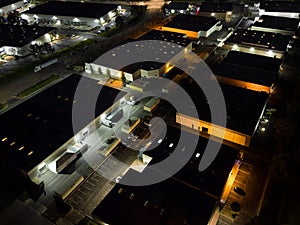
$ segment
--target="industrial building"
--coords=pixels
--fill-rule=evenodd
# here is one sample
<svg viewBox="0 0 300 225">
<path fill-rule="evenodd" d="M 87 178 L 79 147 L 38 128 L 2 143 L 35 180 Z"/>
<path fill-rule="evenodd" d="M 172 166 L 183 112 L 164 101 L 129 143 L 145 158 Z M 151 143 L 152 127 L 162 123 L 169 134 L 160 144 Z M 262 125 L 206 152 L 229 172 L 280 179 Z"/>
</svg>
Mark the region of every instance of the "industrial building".
<svg viewBox="0 0 300 225">
<path fill-rule="evenodd" d="M 260 92 L 263 91 L 269 94 L 271 91 L 278 76 L 279 69 L 282 61 L 280 59 L 252 54 L 245 53 L 236 51 L 230 51 L 222 62 L 216 64 L 212 69 L 213 72 L 219 82 L 227 84 Z"/>
<path fill-rule="evenodd" d="M 45 27 L 29 26 L 13 25 L 5 24 L 0 24 L 0 37 L 1 35 L 0 44 L 0 55 L 4 55 L 25 56 L 30 53 L 29 49 L 30 45 L 35 44 L 41 45 L 42 44 L 51 42 L 51 34 L 56 28 Z"/>
<path fill-rule="evenodd" d="M 230 22 L 232 18 L 233 12 L 233 4 L 229 2 L 212 2 L 206 1 L 201 3 L 200 8 L 196 13 L 196 14 L 200 16 L 213 17 L 217 19 L 218 20 L 222 20 L 228 22 Z"/>
<path fill-rule="evenodd" d="M 221 22 L 213 17 L 208 17 L 193 15 L 179 14 L 172 19 L 172 21 L 162 26 L 161 28 L 163 31 L 167 31 L 180 33 L 184 34 L 189 38 L 195 39 L 199 39 L 201 37 L 207 37 L 211 34 L 216 31 L 220 31 L 222 29 L 222 25 Z"/>
<path fill-rule="evenodd" d="M 299 19 L 300 11 L 300 2 L 288 1 L 277 1 L 261 0 L 259 6 L 259 14 L 260 16 L 265 15 L 273 16 L 284 17 Z"/>
<path fill-rule="evenodd" d="M 171 2 L 168 4 L 166 4 L 164 9 L 166 14 L 166 15 L 177 14 L 185 14 L 189 13 L 192 8 L 192 6 L 187 2 Z"/>
<path fill-rule="evenodd" d="M 258 31 L 270 32 L 277 33 L 285 35 L 294 35 L 299 26 L 299 17 L 298 19 L 283 17 L 275 16 L 263 15 L 251 26 L 251 30 Z"/>
<path fill-rule="evenodd" d="M 51 1 L 44 4 L 35 7 L 27 11 L 22 14 L 22 18 L 27 20 L 30 23 L 45 23 L 52 26 L 58 26 L 63 25 L 75 27 L 81 26 L 85 26 L 91 28 L 104 25 L 112 19 L 116 17 L 121 9 L 121 6 L 113 4 L 84 3 L 80 2 Z"/>
<path fill-rule="evenodd" d="M 271 57 L 281 58 L 288 49 L 290 40 L 293 38 L 289 35 L 285 35 L 278 33 L 273 33 L 266 31 L 240 29 L 235 30 L 224 43 L 224 48 L 230 50 L 239 51 L 259 55 Z"/>
<path fill-rule="evenodd" d="M 42 171 L 46 168 L 56 172 L 63 170 L 65 166 L 61 159 L 64 157 L 74 159 L 74 153 L 79 153 L 83 150 L 86 151 L 88 146 L 83 145 L 79 142 L 83 140 L 96 129 L 100 126 L 102 118 L 100 115 L 107 115 L 114 102 L 119 103 L 118 99 L 122 99 L 126 93 L 121 91 L 104 86 L 102 86 L 95 80 L 75 74 L 73 74 L 31 98 L 16 106 L 7 112 L 1 115 L 0 127 L 1 125 L 0 139 L 1 156 L 5 157 L 9 162 L 17 168 L 25 172 L 30 178 L 36 182 L 42 182 L 37 178 Z M 95 121 L 84 118 L 80 121 L 76 121 L 77 128 L 72 127 L 72 111 L 75 104 L 84 111 L 90 99 L 74 99 L 74 95 L 79 81 L 84 83 L 86 93 L 98 92 L 99 88 L 102 88 L 100 93 L 101 99 L 98 98 L 95 110 Z M 114 99 L 118 96 L 121 98 Z"/>
<path fill-rule="evenodd" d="M 187 222 L 192 225 L 207 225 L 215 208 L 216 200 L 209 196 L 204 194 L 200 191 L 192 188 L 170 177 L 169 179 L 153 185 L 144 187 L 144 186 L 139 187 L 117 184 L 114 187 L 102 201 L 93 212 L 93 217 L 106 224 L 147 225 L 158 225 L 166 221 L 165 224 L 181 225 Z M 131 169 L 126 174 L 133 176 L 139 173 Z"/>
<path fill-rule="evenodd" d="M 9 12 L 14 11 L 25 6 L 29 1 L 25 0 L 1 0 L 0 3 L 0 15 L 7 15 Z"/>
<path fill-rule="evenodd" d="M 106 55 L 109 59 L 104 62 L 101 60 L 101 56 L 92 63 L 85 63 L 85 73 L 95 74 L 108 76 L 116 79 L 120 79 L 123 77 L 130 82 L 135 80 L 140 77 L 158 77 L 172 69 L 171 63 L 179 59 L 192 50 L 192 42 L 188 39 L 183 37 L 184 35 L 176 33 L 157 30 L 153 30 L 134 40 L 134 44 L 130 45 L 131 41 L 117 47 L 111 51 L 110 55 Z M 140 56 L 144 55 L 143 61 L 129 64 L 129 65 L 124 64 L 121 68 L 117 68 L 115 62 L 124 62 L 130 58 L 135 56 L 136 53 Z M 171 45 L 172 43 L 176 44 L 172 50 L 163 48 L 163 45 Z M 158 57 L 153 57 L 153 60 L 144 60 L 150 57 L 148 56 L 154 54 Z M 160 41 L 165 41 L 161 45 Z M 159 49 L 156 45 L 160 45 Z M 163 56 L 164 60 L 162 62 Z"/>
<path fill-rule="evenodd" d="M 227 116 L 226 120 L 227 122 L 226 127 L 223 127 L 218 124 L 211 124 L 210 107 L 205 95 L 195 82 L 186 80 L 180 84 L 187 92 L 194 102 L 194 106 L 189 106 L 187 105 L 185 114 L 181 113 L 176 113 L 176 122 L 180 124 L 201 132 L 217 137 L 222 138 L 227 141 L 244 146 L 249 146 L 252 138 L 255 133 L 261 118 L 264 112 L 268 97 L 268 93 L 253 91 L 245 88 L 241 88 L 225 84 L 220 84 L 226 105 Z M 189 112 L 189 109 L 193 110 L 195 105 L 199 116 L 198 119 L 193 117 Z M 213 81 L 207 81 L 204 85 L 212 85 L 212 91 L 214 85 Z M 218 115 L 221 117 L 225 115 Z"/>
<path fill-rule="evenodd" d="M 163 220 L 167 224 L 184 224 L 184 221 L 190 225 L 210 224 L 214 211 L 218 209 L 217 205 L 226 200 L 226 194 L 231 187 L 229 181 L 230 177 L 234 177 L 238 170 L 239 166 L 236 160 L 238 159 L 238 151 L 223 145 L 214 161 L 205 172 L 199 172 L 198 167 L 200 161 L 204 153 L 208 140 L 204 138 L 199 138 L 196 148 L 188 163 L 175 174 L 158 183 L 146 186 L 128 186 L 117 184 L 93 212 L 93 216 L 99 220 L 108 224 L 119 224 L 119 223 L 131 225 L 142 224 L 161 224 Z M 131 169 L 122 177 L 122 182 L 126 183 L 126 179 L 133 180 L 135 176 L 154 174 L 152 173 L 166 174 L 167 171 L 158 171 L 150 166 L 156 164 L 167 158 L 175 151 L 177 142 L 182 131 L 187 135 L 196 136 L 174 127 L 168 126 L 166 136 L 160 135 L 156 138 L 159 146 L 149 151 L 143 152 L 151 159 L 148 165 L 141 173 Z M 187 151 L 192 151 L 191 146 L 180 146 Z M 133 216 L 137 213 L 140 215 L 138 219 Z M 125 213 L 124 208 L 128 209 Z"/>
</svg>

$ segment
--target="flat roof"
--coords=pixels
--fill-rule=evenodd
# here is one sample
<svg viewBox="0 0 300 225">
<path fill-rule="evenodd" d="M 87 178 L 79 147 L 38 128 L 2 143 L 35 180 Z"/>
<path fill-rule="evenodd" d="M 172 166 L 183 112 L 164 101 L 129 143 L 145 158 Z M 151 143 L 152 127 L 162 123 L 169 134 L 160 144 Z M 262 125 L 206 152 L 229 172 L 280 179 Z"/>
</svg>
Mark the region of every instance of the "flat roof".
<svg viewBox="0 0 300 225">
<path fill-rule="evenodd" d="M 157 70 L 164 66 L 166 64 L 158 62 L 144 61 L 146 62 L 141 62 L 132 64 L 125 67 L 121 69 L 121 71 L 129 73 L 133 73 L 141 69 L 141 70 L 145 70 L 149 71 L 153 70 Z"/>
<path fill-rule="evenodd" d="M 220 64 L 216 64 L 212 69 L 215 75 L 219 75 L 225 77 L 227 77 L 239 80 L 253 83 L 266 86 L 271 87 L 277 77 L 280 65 L 282 64 L 280 59 L 251 54 L 235 51 L 230 51 L 227 56 Z"/>
<path fill-rule="evenodd" d="M 181 225 L 185 223 L 192 225 L 207 225 L 207 224 L 215 206 L 216 200 L 208 195 L 204 195 L 201 191 L 192 188 L 172 178 L 165 179 L 166 180 L 156 184 L 145 186 L 129 186 L 117 184 L 97 207 L 92 214 L 101 220 L 106 223 L 120 225 L 157 225 L 164 224 Z M 139 173 L 131 169 L 130 169 L 122 179 L 126 179 L 126 177 L 138 175 Z M 142 172 L 147 174 L 149 169 L 147 168 Z M 148 201 L 147 206 L 145 206 L 146 201 Z"/>
<path fill-rule="evenodd" d="M 213 17 L 207 17 L 194 15 L 180 14 L 173 18 L 171 22 L 170 22 L 163 26 L 165 27 L 169 27 L 186 30 L 199 32 L 200 31 L 206 31 L 210 29 L 212 27 L 219 22 L 218 20 Z"/>
<path fill-rule="evenodd" d="M 165 6 L 165 8 L 171 10 L 171 9 L 178 10 L 185 10 L 189 7 L 189 3 L 187 2 L 171 2 Z"/>
<path fill-rule="evenodd" d="M 283 17 L 274 16 L 262 15 L 259 19 L 259 20 L 255 22 L 252 26 L 260 27 L 265 28 L 277 29 L 281 30 L 290 31 L 296 31 L 298 27 L 299 23 L 299 19 L 298 19 Z"/>
<path fill-rule="evenodd" d="M 173 32 L 156 30 L 152 30 L 150 31 L 136 39 L 136 41 L 143 40 L 152 40 L 165 41 L 177 44 L 182 46 L 185 47 L 191 44 L 191 40 L 187 38 L 186 39 L 184 34 L 182 34 Z"/>
<path fill-rule="evenodd" d="M 194 152 L 191 158 L 183 168 L 172 177 L 176 178 L 176 179 L 200 189 L 205 192 L 213 195 L 217 197 L 220 197 L 229 174 L 237 158 L 239 152 L 236 150 L 228 146 L 222 145 L 218 154 L 215 159 L 209 167 L 203 172 L 199 172 L 198 167 L 203 155 L 209 140 L 200 136 L 197 143 L 196 149 L 194 149 L 188 145 L 184 146 L 180 146 L 181 149 L 185 148 L 185 151 L 194 151 Z M 155 164 L 164 160 L 169 157 L 178 145 L 178 140 L 180 139 L 180 135 L 184 132 L 184 137 L 192 136 L 196 135 L 185 131 L 172 126 L 167 126 L 167 131 L 166 135 L 162 134 L 159 136 L 155 142 L 160 142 L 157 147 L 143 153 L 151 157 L 150 165 Z M 213 142 L 218 148 L 218 143 Z M 160 171 L 163 173 L 165 171 Z"/>
<path fill-rule="evenodd" d="M 170 61 L 175 56 L 180 53 L 184 50 L 184 46 L 181 45 L 174 42 L 164 41 L 159 39 L 155 40 L 151 39 L 142 39 L 140 40 L 128 41 L 112 49 L 106 53 L 97 58 L 92 64 L 102 66 L 119 70 L 128 66 L 128 64 L 130 69 L 130 65 L 137 62 L 137 58 L 141 59 L 140 63 L 146 62 L 146 67 L 151 66 L 149 62 L 153 62 L 157 63 L 166 62 Z M 128 71 L 132 71 L 131 69 Z"/>
<path fill-rule="evenodd" d="M 0 145 L 1 152 L 7 156 L 16 167 L 28 172 L 36 166 L 43 160 L 74 136 L 72 124 L 72 108 L 74 104 L 80 105 L 80 109 L 85 110 L 89 103 L 88 99 L 74 99 L 74 95 L 79 81 L 82 82 L 87 94 L 101 91 L 98 97 L 95 112 L 95 118 L 101 114 L 111 106 L 114 102 L 116 97 L 123 97 L 126 93 L 115 89 L 98 84 L 96 80 L 75 74 L 73 74 L 13 108 L 0 116 L 0 136 L 1 140 Z M 91 122 L 85 117 L 81 121 L 77 121 L 80 128 L 77 132 Z"/>
<path fill-rule="evenodd" d="M 229 51 L 226 57 L 223 61 L 224 63 L 233 64 L 234 64 L 251 68 L 256 68 L 261 70 L 273 72 L 277 73 L 279 70 L 282 60 L 278 58 L 262 56 L 249 53 L 247 53 L 236 51 Z"/>
<path fill-rule="evenodd" d="M 233 64 L 223 63 L 223 62 L 212 69 L 215 75 L 225 77 L 231 78 L 237 80 L 248 82 L 256 84 L 263 85 L 269 87 L 271 87 L 275 80 L 277 76 L 277 74 L 272 72 L 261 70 L 255 68 L 251 68 L 237 65 L 238 64 Z"/>
<path fill-rule="evenodd" d="M 183 37 L 186 35 L 173 32 L 164 31 L 156 30 L 152 30 L 136 39 L 132 40 L 133 41 L 143 41 L 150 40 L 163 41 L 177 44 L 178 45 L 185 47 L 191 44 L 191 40 Z M 133 73 L 140 69 L 147 70 L 153 70 L 160 69 L 165 63 L 150 61 L 144 61 L 146 62 L 141 62 L 132 64 L 125 67 L 121 69 L 122 71 L 130 73 Z"/>
<path fill-rule="evenodd" d="M 220 13 L 229 11 L 233 11 L 233 4 L 228 2 L 202 2 L 200 6 L 200 12 L 213 12 Z"/>
<path fill-rule="evenodd" d="M 260 3 L 260 9 L 265 9 L 266 11 L 273 12 L 300 12 L 300 2 L 282 1 L 269 1 L 261 0 Z"/>
<path fill-rule="evenodd" d="M 226 106 L 227 116 L 227 128 L 238 132 L 252 136 L 254 132 L 259 119 L 263 111 L 268 98 L 268 94 L 264 92 L 260 92 L 254 91 L 248 89 L 237 87 L 221 83 L 220 86 L 222 90 Z M 193 81 L 184 80 L 179 86 L 182 86 L 192 99 L 197 108 L 199 119 L 207 122 L 211 122 L 211 118 L 209 105 L 208 101 L 201 88 Z M 214 90 L 214 82 L 207 80 L 208 81 L 203 81 L 203 85 L 207 85 L 207 87 L 212 87 L 211 90 Z M 193 109 L 193 106 L 186 106 L 187 111 L 186 114 L 189 115 L 188 109 Z M 225 116 L 220 114 L 220 118 Z M 217 104 L 218 99 L 215 99 Z"/>
<path fill-rule="evenodd" d="M 242 29 L 238 29 L 224 42 L 231 43 L 241 44 L 248 45 L 254 47 L 259 47 L 268 49 L 273 50 L 285 51 L 289 42 L 290 41 L 292 37 L 288 35 L 284 35 L 277 33 L 266 32 L 253 30 Z"/>
<path fill-rule="evenodd" d="M 4 46 L 21 47 L 25 46 L 26 45 L 39 38 L 45 34 L 50 32 L 54 30 L 56 28 L 46 27 L 28 26 L 12 25 L 4 24 L 0 24 L 0 38 L 1 36 L 0 43 L 0 47 Z"/>
<path fill-rule="evenodd" d="M 0 3 L 0 8 L 13 4 L 17 2 L 24 1 L 22 0 L 1 0 Z"/>
<path fill-rule="evenodd" d="M 39 5 L 23 13 L 26 14 L 42 14 L 46 15 L 63 16 L 77 17 L 90 18 L 96 18 L 98 19 L 105 15 L 110 11 L 117 8 L 119 6 L 115 4 L 111 4 L 89 3 L 75 2 L 55 1 L 51 1 L 44 4 L 40 5 Z"/>
</svg>

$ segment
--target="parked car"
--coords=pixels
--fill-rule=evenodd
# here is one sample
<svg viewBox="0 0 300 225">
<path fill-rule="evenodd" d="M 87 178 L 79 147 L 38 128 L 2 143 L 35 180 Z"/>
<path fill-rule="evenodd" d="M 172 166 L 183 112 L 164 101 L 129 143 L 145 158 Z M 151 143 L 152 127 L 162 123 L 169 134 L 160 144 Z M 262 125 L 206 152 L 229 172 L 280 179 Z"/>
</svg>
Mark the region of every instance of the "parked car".
<svg viewBox="0 0 300 225">
<path fill-rule="evenodd" d="M 245 196 L 246 194 L 246 193 L 242 188 L 235 186 L 234 188 L 234 192 L 242 196 Z"/>
</svg>

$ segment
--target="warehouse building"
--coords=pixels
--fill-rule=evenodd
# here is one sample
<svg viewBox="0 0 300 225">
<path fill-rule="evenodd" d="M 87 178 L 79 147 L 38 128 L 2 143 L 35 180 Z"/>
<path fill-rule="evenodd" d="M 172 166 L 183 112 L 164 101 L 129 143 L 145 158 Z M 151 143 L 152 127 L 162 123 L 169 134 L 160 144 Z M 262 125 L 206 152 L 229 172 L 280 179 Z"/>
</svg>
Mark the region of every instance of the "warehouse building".
<svg viewBox="0 0 300 225">
<path fill-rule="evenodd" d="M 125 76 L 126 81 L 131 82 L 140 77 L 157 77 L 166 73 L 173 68 L 171 63 L 179 59 L 192 50 L 192 42 L 188 39 L 183 37 L 184 35 L 176 33 L 157 30 L 153 30 L 134 40 L 136 43 L 130 45 L 131 41 L 117 47 L 110 52 L 110 55 L 105 55 L 108 57 L 105 63 L 101 60 L 101 56 L 92 63 L 86 63 L 85 68 L 85 72 L 91 74 L 105 75 L 117 79 L 121 79 Z M 121 68 L 116 68 L 116 62 L 123 62 L 135 56 L 135 54 L 139 54 L 140 57 L 144 56 L 142 62 L 132 63 L 128 65 L 121 66 Z M 149 56 L 154 54 L 158 57 L 153 57 L 154 60 L 146 60 Z M 167 46 L 172 46 L 172 43 L 177 44 L 170 50 Z M 162 61 L 163 57 L 165 61 Z"/>
<path fill-rule="evenodd" d="M 208 2 L 202 2 L 200 6 L 200 8 L 197 14 L 197 15 L 201 16 L 212 17 L 216 18 L 218 20 L 222 20 L 228 22 L 230 22 L 232 18 L 233 12 L 233 4 L 228 2 L 210 2 L 206 1 Z"/>
<path fill-rule="evenodd" d="M 227 84 L 260 92 L 263 91 L 269 94 L 271 92 L 275 82 L 278 76 L 279 69 L 282 61 L 280 59 L 251 54 L 235 51 L 230 51 L 222 62 L 214 66 L 212 70 L 219 82 Z"/>
<path fill-rule="evenodd" d="M 204 138 L 199 137 L 195 151 L 190 145 L 179 147 L 184 149 L 188 152 L 194 152 L 187 164 L 171 177 L 167 177 L 164 181 L 152 185 L 136 187 L 117 184 L 93 212 L 93 216 L 103 222 L 110 224 L 119 224 L 119 222 L 132 225 L 139 224 L 162 224 L 162 220 L 167 224 L 184 224 L 184 221 L 190 225 L 210 224 L 212 216 L 218 205 L 222 200 L 224 203 L 227 197 L 224 195 L 231 187 L 229 180 L 237 173 L 239 166 L 236 160 L 238 159 L 238 151 L 223 145 L 214 161 L 204 172 L 200 172 L 197 167 L 204 153 L 208 140 Z M 138 172 L 131 169 L 124 175 L 121 181 L 127 184 L 126 179 L 131 180 L 141 175 L 145 175 L 153 177 L 156 173 L 163 174 L 167 174 L 163 167 L 158 171 L 150 165 L 155 165 L 169 157 L 176 150 L 176 144 L 182 132 L 186 135 L 196 136 L 168 125 L 166 136 L 162 134 L 153 141 L 160 144 L 156 148 L 144 152 L 151 160 L 146 168 Z M 140 215 L 138 220 L 133 216 L 137 213 Z M 143 222 L 143 218 L 150 218 Z M 125 214 L 124 208 L 127 209 Z M 179 197 L 177 193 L 181 193 Z"/>
<path fill-rule="evenodd" d="M 7 15 L 9 12 L 14 11 L 25 6 L 29 1 L 25 0 L 1 0 L 0 3 L 0 15 Z"/>
<path fill-rule="evenodd" d="M 30 45 L 35 44 L 41 45 L 42 44 L 51 42 L 51 33 L 56 29 L 54 28 L 47 27 L 27 26 L 2 24 L 1 24 L 0 25 L 0 37 L 1 35 L 0 44 L 0 55 L 4 55 L 25 56 L 30 53 L 29 49 Z"/>
<path fill-rule="evenodd" d="M 105 24 L 111 20 L 116 17 L 121 9 L 121 6 L 113 4 L 84 3 L 80 2 L 51 1 L 44 4 L 38 6 L 27 11 L 22 14 L 22 18 L 27 20 L 30 23 L 35 23 L 35 22 L 47 24 L 53 26 L 58 26 L 63 25 L 75 27 L 84 26 L 92 29 L 93 27 L 101 26 Z"/>
<path fill-rule="evenodd" d="M 258 31 L 270 32 L 277 33 L 285 35 L 294 35 L 299 26 L 299 19 L 289 18 L 285 17 L 273 16 L 263 15 L 251 26 L 251 30 Z"/>
<path fill-rule="evenodd" d="M 184 34 L 189 38 L 195 39 L 199 39 L 201 37 L 206 37 L 210 36 L 213 32 L 222 30 L 222 25 L 220 21 L 212 17 L 208 17 L 193 15 L 180 14 L 180 15 L 175 16 L 172 20 L 172 21 L 162 26 L 161 29 L 164 31 L 176 32 L 179 33 Z"/>
<path fill-rule="evenodd" d="M 168 4 L 166 4 L 164 10 L 166 15 L 177 14 L 188 14 L 192 8 L 192 6 L 187 2 L 171 2 Z"/>
<path fill-rule="evenodd" d="M 131 186 L 116 184 L 114 187 L 95 209 L 92 214 L 94 218 L 102 223 L 108 224 L 147 225 L 155 225 L 166 224 L 179 225 L 187 223 L 191 225 L 207 225 L 214 210 L 216 203 L 215 199 L 172 178 L 153 185 L 145 186 Z M 134 176 L 139 174 L 138 172 L 130 169 L 125 176 Z M 143 173 L 147 173 L 147 169 L 145 169 Z"/>
<path fill-rule="evenodd" d="M 187 110 L 185 114 L 181 113 L 176 113 L 176 122 L 180 124 L 201 132 L 217 137 L 222 138 L 227 141 L 244 146 L 249 146 L 252 138 L 255 133 L 265 109 L 268 98 L 268 94 L 264 92 L 259 92 L 224 84 L 220 84 L 226 105 L 227 116 L 226 120 L 227 122 L 226 127 L 223 127 L 218 124 L 211 124 L 211 116 L 209 103 L 201 89 L 197 85 L 194 81 L 186 81 L 180 84 L 187 92 L 194 102 L 194 106 L 187 106 Z M 191 113 L 192 113 L 196 105 L 199 119 L 193 117 Z M 207 81 L 204 85 L 214 85 L 211 81 Z M 219 117 L 223 117 L 225 115 L 218 115 Z M 213 103 L 217 105 L 217 102 Z"/>
<path fill-rule="evenodd" d="M 231 36 L 226 40 L 223 47 L 226 49 L 259 55 L 271 57 L 281 58 L 286 51 L 287 51 L 290 46 L 289 44 L 292 37 L 288 35 L 283 35 L 279 33 L 273 33 L 265 31 L 250 30 L 242 29 L 238 29 L 233 32 Z"/>
<path fill-rule="evenodd" d="M 18 105 L 7 112 L 1 115 L 0 127 L 1 125 L 0 139 L 1 156 L 5 157 L 12 165 L 21 170 L 37 183 L 42 182 L 38 177 L 47 169 L 58 173 L 65 168 L 64 163 L 67 161 L 62 162 L 62 158 L 74 159 L 74 153 L 83 153 L 82 150 L 86 151 L 88 146 L 82 145 L 79 141 L 84 141 L 87 136 L 100 126 L 101 121 L 113 106 L 113 103 L 119 104 L 119 102 L 126 94 L 115 89 L 99 85 L 95 80 L 74 74 Z M 81 118 L 81 121 L 76 121 L 77 127 L 73 127 L 72 122 L 72 111 L 76 104 L 81 109 L 85 111 L 90 99 L 74 99 L 74 94 L 77 89 L 79 81 L 84 83 L 85 93 L 98 93 L 101 87 L 100 99 L 98 98 L 95 110 L 95 120 L 90 122 L 88 118 Z"/>
<path fill-rule="evenodd" d="M 300 2 L 288 1 L 270 1 L 262 0 L 264 1 L 260 1 L 259 11 L 259 15 L 261 16 L 264 15 L 281 17 L 285 17 L 299 19 L 300 11 Z"/>
</svg>

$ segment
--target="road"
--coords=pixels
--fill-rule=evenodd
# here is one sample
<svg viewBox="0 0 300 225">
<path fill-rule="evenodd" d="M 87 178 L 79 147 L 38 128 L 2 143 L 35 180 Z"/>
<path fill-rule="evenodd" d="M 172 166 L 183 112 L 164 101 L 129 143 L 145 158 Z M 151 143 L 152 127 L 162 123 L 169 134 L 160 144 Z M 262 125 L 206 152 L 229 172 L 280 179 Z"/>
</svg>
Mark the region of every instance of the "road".
<svg viewBox="0 0 300 225">
<path fill-rule="evenodd" d="M 78 37 L 71 39 L 65 43 L 61 42 L 55 44 L 55 48 L 59 49 L 60 48 L 87 38 L 99 39 L 97 43 L 90 47 L 97 57 L 101 56 L 100 55 L 99 50 L 100 50 L 108 46 L 111 48 L 128 39 L 137 36 L 141 32 L 145 32 L 151 28 L 147 24 L 154 21 L 158 21 L 160 17 L 161 7 L 164 3 L 164 1 L 159 0 L 155 0 L 147 2 L 148 7 L 145 15 L 140 22 L 133 26 L 119 33 L 108 39 L 106 38 L 101 38 L 90 33 L 83 33 Z M 15 106 L 20 100 L 15 97 L 15 94 L 52 75 L 53 74 L 58 74 L 64 77 L 72 72 L 66 71 L 63 63 L 58 63 L 38 73 L 31 73 L 12 82 L 1 88 L 0 97 L 0 102 L 3 103 L 7 102 L 9 104 L 9 108 Z M 22 65 L 34 59 L 30 56 L 25 58 L 18 61 L 9 62 L 7 65 L 1 66 L 1 73 L 11 70 L 18 65 Z M 80 54 L 81 58 L 88 60 L 92 60 L 89 55 Z M 64 31 L 73 33 L 75 31 Z M 70 57 L 69 55 L 64 57 Z"/>
</svg>

